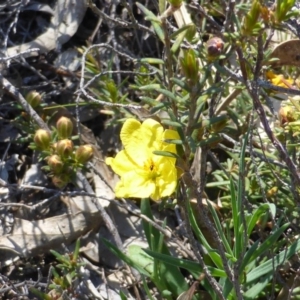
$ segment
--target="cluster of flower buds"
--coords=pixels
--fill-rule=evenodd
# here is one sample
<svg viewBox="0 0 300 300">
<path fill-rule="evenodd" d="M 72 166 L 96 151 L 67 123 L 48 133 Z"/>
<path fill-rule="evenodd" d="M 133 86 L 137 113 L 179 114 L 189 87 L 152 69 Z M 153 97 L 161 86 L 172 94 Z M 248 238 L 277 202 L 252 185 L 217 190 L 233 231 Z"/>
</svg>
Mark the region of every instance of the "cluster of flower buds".
<svg viewBox="0 0 300 300">
<path fill-rule="evenodd" d="M 56 124 L 56 134 L 52 134 L 48 131 L 43 129 L 38 129 L 34 136 L 35 149 L 42 151 L 45 160 L 47 164 L 47 169 L 51 171 L 52 181 L 55 186 L 62 188 L 71 181 L 72 177 L 78 168 L 83 168 L 86 163 L 93 158 L 93 147 L 90 145 L 82 145 L 76 148 L 71 140 L 73 129 L 73 123 L 68 117 L 61 117 Z"/>
</svg>

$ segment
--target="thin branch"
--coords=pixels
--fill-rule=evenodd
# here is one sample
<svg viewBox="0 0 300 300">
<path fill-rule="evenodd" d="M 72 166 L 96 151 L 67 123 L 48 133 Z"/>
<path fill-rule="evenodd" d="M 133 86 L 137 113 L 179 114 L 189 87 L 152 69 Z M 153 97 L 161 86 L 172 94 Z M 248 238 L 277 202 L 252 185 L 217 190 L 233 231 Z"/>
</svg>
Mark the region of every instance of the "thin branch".
<svg viewBox="0 0 300 300">
<path fill-rule="evenodd" d="M 3 76 L 0 71 L 0 85 L 4 90 L 5 91 L 12 96 L 19 102 L 22 107 L 37 124 L 40 128 L 44 129 L 50 132 L 50 130 L 48 126 L 25 99 L 24 98 L 20 92 L 6 79 Z"/>
</svg>

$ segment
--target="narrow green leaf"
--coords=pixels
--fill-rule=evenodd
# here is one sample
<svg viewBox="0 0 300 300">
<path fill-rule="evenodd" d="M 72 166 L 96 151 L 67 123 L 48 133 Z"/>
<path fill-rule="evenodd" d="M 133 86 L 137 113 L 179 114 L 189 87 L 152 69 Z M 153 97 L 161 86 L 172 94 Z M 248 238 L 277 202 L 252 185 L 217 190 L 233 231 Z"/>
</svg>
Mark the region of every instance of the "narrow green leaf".
<svg viewBox="0 0 300 300">
<path fill-rule="evenodd" d="M 163 290 L 164 289 L 168 289 L 172 291 L 174 295 L 178 295 L 187 289 L 188 287 L 183 276 L 178 268 L 171 266 L 167 266 L 163 263 L 155 264 L 155 267 L 157 267 L 157 271 L 159 275 L 159 286 L 164 286 Z M 159 250 L 163 254 L 170 256 L 170 252 L 165 243 L 159 245 L 160 241 L 160 237 L 161 233 L 155 228 L 150 224 L 143 219 L 143 225 L 146 237 L 151 250 L 155 251 Z M 152 220 L 154 220 L 151 210 L 150 204 L 148 199 L 142 199 L 140 208 L 142 213 Z"/>
<path fill-rule="evenodd" d="M 179 122 L 173 121 L 169 119 L 164 119 L 160 121 L 162 122 L 161 123 L 164 125 L 165 125 L 178 128 L 182 128 L 185 126 Z"/>
<path fill-rule="evenodd" d="M 234 256 L 234 254 L 226 237 L 218 216 L 214 208 L 208 200 L 207 202 L 208 206 L 212 216 L 218 232 L 225 248 L 226 253 L 227 251 L 227 256 L 231 258 L 231 259 L 235 261 L 236 259 Z"/>
<path fill-rule="evenodd" d="M 260 242 L 259 240 L 255 242 L 248 250 L 245 254 L 244 258 L 239 271 L 240 271 L 240 273 L 244 272 L 244 271 L 250 260 L 253 255 L 258 247 L 258 246 Z"/>
<path fill-rule="evenodd" d="M 122 290 L 120 290 L 119 294 L 121 298 L 121 300 L 127 300 L 127 298 L 125 294 L 124 294 Z"/>
<path fill-rule="evenodd" d="M 170 38 L 172 39 L 177 38 L 175 37 L 186 31 L 192 27 L 195 26 L 191 23 L 186 25 L 185 25 L 181 27 L 173 33 L 171 34 Z"/>
<path fill-rule="evenodd" d="M 186 82 L 178 78 L 171 78 L 172 83 L 173 82 L 177 85 L 183 89 L 187 91 L 190 91 L 191 89 L 187 84 Z"/>
<path fill-rule="evenodd" d="M 204 271 L 199 263 L 183 259 L 181 259 L 166 255 L 157 253 L 150 250 L 143 249 L 149 255 L 164 262 L 165 263 L 175 266 L 179 268 L 182 268 L 199 275 Z M 225 271 L 209 266 L 207 266 L 208 269 L 212 276 L 217 277 L 225 277 L 227 276 L 225 272 Z"/>
<path fill-rule="evenodd" d="M 297 240 L 289 247 L 287 249 L 282 251 L 274 257 L 263 263 L 251 271 L 247 276 L 246 283 L 250 283 L 257 279 L 266 274 L 273 274 L 277 267 L 284 263 L 286 261 L 300 250 L 300 240 Z"/>
<path fill-rule="evenodd" d="M 135 260 L 133 260 L 126 255 L 121 251 L 114 245 L 107 240 L 103 238 L 101 238 L 101 240 L 106 247 L 114 254 L 120 259 L 122 260 L 129 265 L 137 270 L 139 273 L 144 275 L 148 277 L 151 277 L 152 274 L 150 272 L 143 268 L 141 268 L 139 264 L 137 264 Z"/>
<path fill-rule="evenodd" d="M 74 260 L 77 261 L 79 255 L 80 247 L 80 239 L 77 239 L 74 252 Z"/>
<path fill-rule="evenodd" d="M 156 17 L 153 13 L 140 3 L 136 2 L 137 7 L 145 14 L 146 18 L 150 19 L 153 27 L 160 40 L 164 43 L 165 43 L 165 38 L 163 30 L 160 23 L 161 23 L 158 17 Z"/>
<path fill-rule="evenodd" d="M 183 141 L 181 140 L 180 140 L 167 139 L 163 141 L 170 144 L 181 145 L 183 144 Z"/>
<path fill-rule="evenodd" d="M 271 209 L 273 217 L 274 215 L 274 211 L 276 214 L 276 207 L 275 205 L 271 203 L 266 203 L 268 204 L 263 204 L 258 207 L 253 213 L 250 220 L 247 225 L 247 233 L 248 237 L 249 237 L 253 230 L 253 229 L 259 220 L 261 216 Z M 274 210 L 275 207 L 275 212 Z"/>
<path fill-rule="evenodd" d="M 278 228 L 275 232 L 271 232 L 271 233 L 269 236 L 256 250 L 253 257 L 252 257 L 250 261 L 251 261 L 260 257 L 265 251 L 270 250 L 274 247 L 276 241 L 289 226 L 289 223 L 287 223 L 282 226 L 283 227 Z"/>
<path fill-rule="evenodd" d="M 164 65 L 165 63 L 165 61 L 161 59 L 155 58 L 145 57 L 147 58 L 142 58 L 138 60 L 138 61 L 142 63 L 153 64 L 159 64 Z"/>
<path fill-rule="evenodd" d="M 210 118 L 206 120 L 203 120 L 203 122 L 201 124 L 202 127 L 210 126 L 223 121 L 227 120 L 229 118 L 225 115 L 220 115 L 222 116 L 218 116 Z M 199 126 L 199 122 L 196 126 Z"/>
<path fill-rule="evenodd" d="M 231 199 L 231 204 L 235 206 L 235 212 L 233 212 L 234 226 L 234 236 L 235 240 L 234 249 L 234 253 L 236 258 L 240 258 L 239 257 L 246 247 L 249 241 L 244 239 L 248 237 L 245 233 L 246 229 L 247 228 L 243 228 L 244 226 L 243 218 L 245 217 L 244 212 L 243 199 L 245 191 L 245 182 L 244 182 L 246 174 L 245 173 L 246 168 L 245 167 L 245 159 L 246 147 L 250 130 L 250 126 L 249 129 L 244 137 L 239 162 L 239 177 L 237 185 L 237 195 Z M 235 188 L 232 181 L 231 188 L 231 194 Z"/>
<path fill-rule="evenodd" d="M 140 90 L 144 90 L 147 91 L 147 90 L 151 91 L 155 91 L 161 87 L 161 85 L 159 84 L 149 84 L 151 85 L 147 85 L 140 87 Z"/>
<path fill-rule="evenodd" d="M 164 151 L 160 151 L 156 150 L 156 151 L 151 152 L 156 155 L 167 157 L 169 157 L 177 159 L 180 157 L 176 154 L 171 152 Z"/>
<path fill-rule="evenodd" d="M 165 89 L 159 88 L 156 90 L 159 94 L 160 93 L 164 95 L 172 100 L 176 102 L 180 101 L 179 100 L 175 95 L 175 94 Z"/>
<path fill-rule="evenodd" d="M 159 0 L 159 13 L 160 15 L 163 14 L 164 10 L 165 12 L 166 6 L 166 0 Z"/>
<path fill-rule="evenodd" d="M 152 243 L 152 237 L 151 239 L 152 233 L 152 227 L 149 222 L 142 221 L 144 232 L 146 236 L 147 241 L 150 248 L 150 249 L 154 250 L 155 248 L 153 244 Z M 150 220 L 154 221 L 150 206 L 149 199 L 141 199 L 141 203 L 140 210 L 141 208 L 141 213 L 147 216 Z M 158 232 L 156 231 L 154 232 L 155 236 L 154 236 L 157 240 L 159 237 Z"/>
<path fill-rule="evenodd" d="M 253 286 L 243 294 L 245 300 L 250 300 L 257 299 L 258 294 L 265 288 L 273 277 L 273 274 L 270 274 L 260 279 L 260 281 Z"/>
<path fill-rule="evenodd" d="M 226 299 L 230 299 L 229 296 L 229 295 L 231 292 L 233 288 L 233 286 L 229 279 L 227 278 L 229 277 L 227 277 L 224 282 L 223 289 L 223 294 Z"/>
<path fill-rule="evenodd" d="M 39 299 L 47 300 L 51 300 L 54 298 L 50 296 L 49 295 L 44 293 L 37 289 L 33 287 L 29 287 L 30 292 L 31 292 L 38 297 L 39 297 Z"/>
<path fill-rule="evenodd" d="M 194 232 L 197 237 L 197 240 L 202 243 L 202 244 L 207 251 L 209 256 L 215 265 L 221 270 L 223 269 L 223 264 L 221 258 L 219 254 L 213 250 L 207 241 L 205 237 L 201 231 L 198 225 L 192 209 L 189 201 L 187 204 L 188 216 L 188 218 L 190 222 L 192 228 Z"/>
<path fill-rule="evenodd" d="M 182 32 L 177 36 L 177 37 L 171 48 L 171 52 L 174 53 L 176 53 L 178 50 L 184 39 L 187 32 L 187 30 L 186 30 Z"/>
<path fill-rule="evenodd" d="M 198 146 L 202 147 L 204 146 L 208 146 L 208 147 L 212 145 L 214 145 L 222 141 L 223 140 L 222 137 L 218 136 L 212 136 L 208 138 L 203 140 L 198 143 Z"/>
</svg>

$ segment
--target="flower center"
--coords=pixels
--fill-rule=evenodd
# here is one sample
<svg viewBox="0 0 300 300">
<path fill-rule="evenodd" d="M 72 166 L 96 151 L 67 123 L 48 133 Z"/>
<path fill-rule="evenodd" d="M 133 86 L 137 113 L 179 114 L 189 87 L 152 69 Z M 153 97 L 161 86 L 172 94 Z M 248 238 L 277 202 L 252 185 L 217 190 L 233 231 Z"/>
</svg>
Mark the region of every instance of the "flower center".
<svg viewBox="0 0 300 300">
<path fill-rule="evenodd" d="M 148 158 L 144 163 L 143 167 L 146 172 L 147 172 L 149 177 L 152 179 L 153 179 L 159 176 L 159 174 L 157 172 L 157 167 L 155 165 L 154 161 L 150 158 Z"/>
</svg>

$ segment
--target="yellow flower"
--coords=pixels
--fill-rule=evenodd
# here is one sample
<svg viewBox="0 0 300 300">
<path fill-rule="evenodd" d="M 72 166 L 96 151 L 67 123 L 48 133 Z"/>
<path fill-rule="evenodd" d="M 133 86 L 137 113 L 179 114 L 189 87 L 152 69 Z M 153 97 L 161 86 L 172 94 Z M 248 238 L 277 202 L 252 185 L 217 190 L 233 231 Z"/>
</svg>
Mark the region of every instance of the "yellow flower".
<svg viewBox="0 0 300 300">
<path fill-rule="evenodd" d="M 271 71 L 267 71 L 266 74 L 267 79 L 269 79 L 273 85 L 275 85 L 280 87 L 289 88 L 293 88 L 293 79 L 291 78 L 285 79 L 283 75 L 281 74 L 276 74 Z"/>
<path fill-rule="evenodd" d="M 146 119 L 142 124 L 138 121 L 134 119 L 127 119 L 121 130 L 120 136 L 124 149 L 117 154 L 115 158 L 106 158 L 106 164 L 110 165 L 114 172 L 120 176 L 120 180 L 115 187 L 115 191 L 116 197 L 124 197 L 145 198 L 150 197 L 154 200 L 158 200 L 163 197 L 171 195 L 175 190 L 177 183 L 176 159 L 171 157 L 167 157 L 153 154 L 153 151 L 164 151 L 176 153 L 176 147 L 174 144 L 166 143 L 165 140 L 179 139 L 178 131 L 170 130 L 164 130 L 161 124 L 152 119 Z"/>
</svg>

